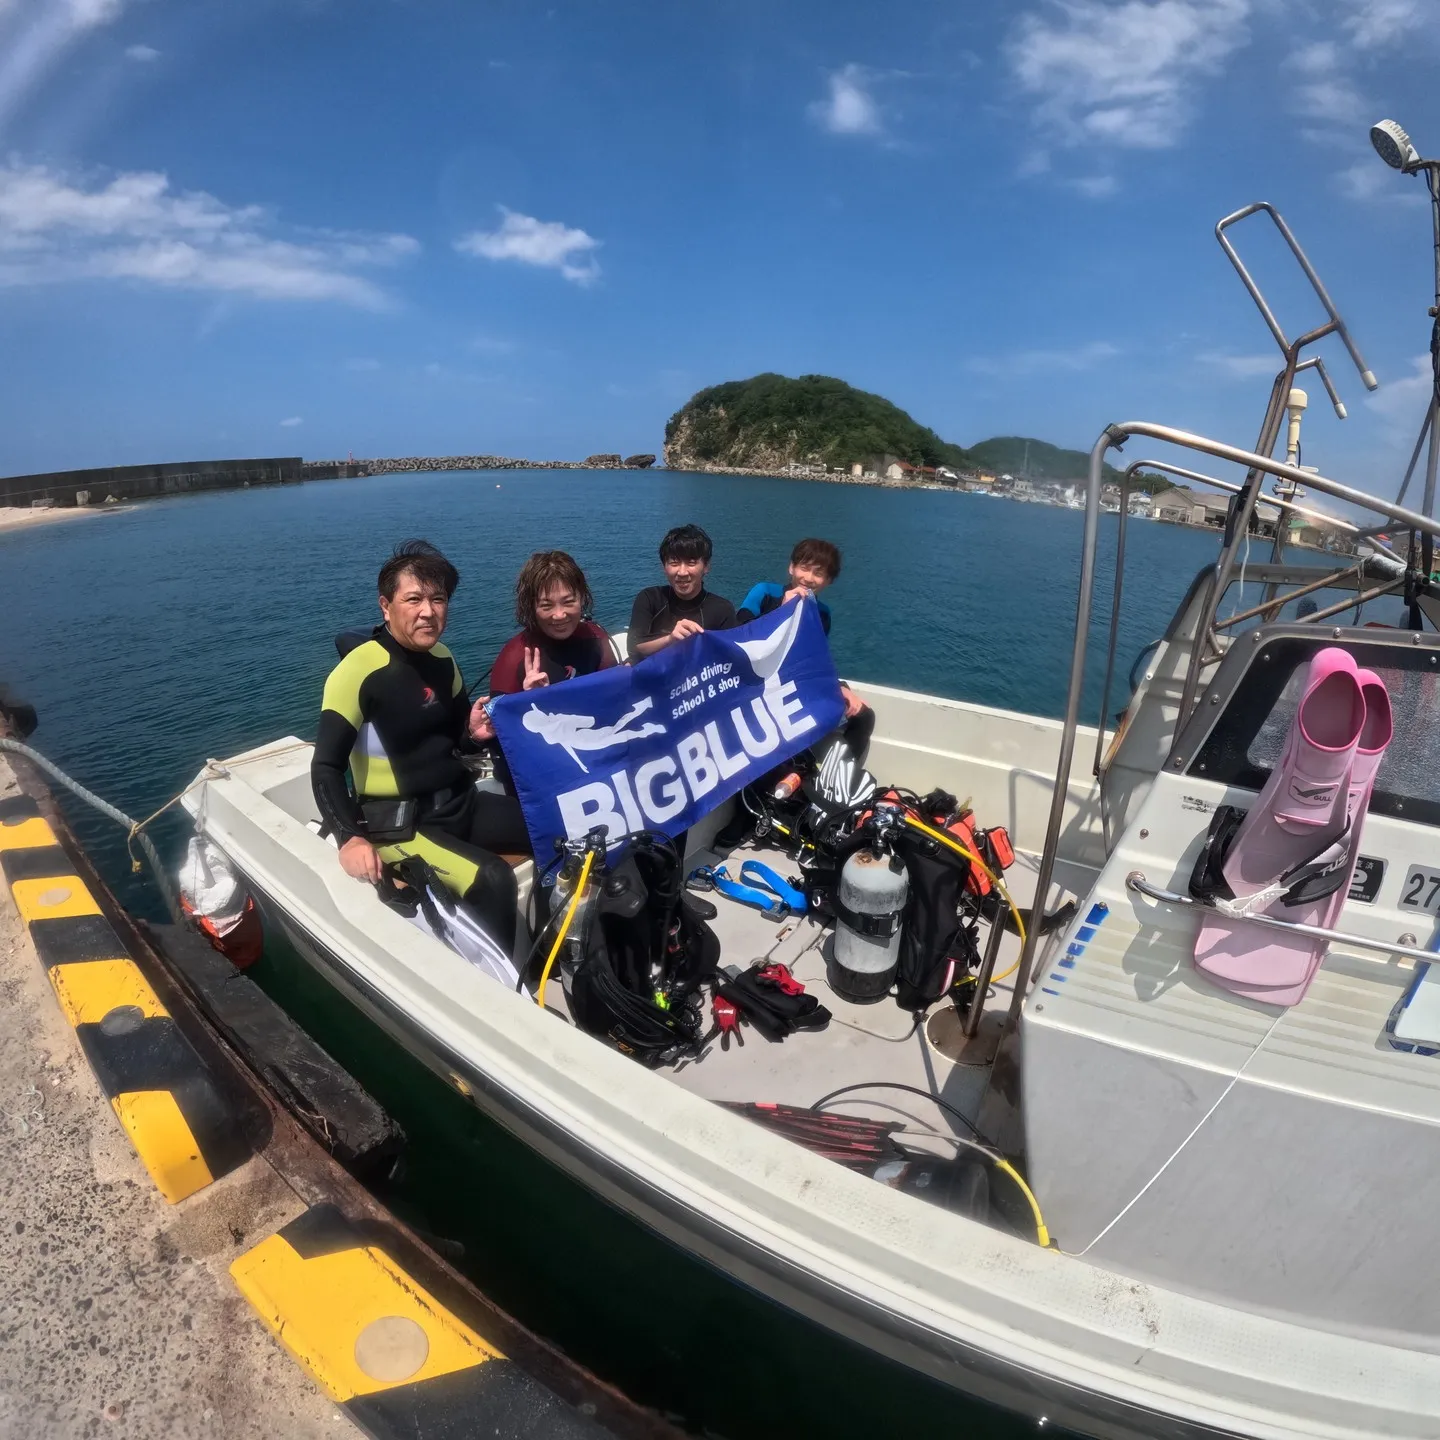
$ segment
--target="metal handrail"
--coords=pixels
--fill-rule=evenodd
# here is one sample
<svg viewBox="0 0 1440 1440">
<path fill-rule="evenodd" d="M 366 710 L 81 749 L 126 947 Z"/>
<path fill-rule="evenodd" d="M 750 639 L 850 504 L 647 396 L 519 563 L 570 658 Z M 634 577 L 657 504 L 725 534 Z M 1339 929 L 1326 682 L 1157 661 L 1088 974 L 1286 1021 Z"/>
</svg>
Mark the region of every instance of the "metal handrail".
<svg viewBox="0 0 1440 1440">
<path fill-rule="evenodd" d="M 1324 927 L 1286 920 L 1262 914 L 1252 914 L 1243 917 L 1245 922 L 1310 938 L 1431 962 L 1440 959 L 1436 952 L 1399 941 L 1391 942 Z M 1128 890 L 1159 902 L 1218 912 L 1191 896 L 1168 890 L 1148 882 L 1142 871 L 1131 871 L 1126 877 L 1125 883 Z"/>
<path fill-rule="evenodd" d="M 1337 333 L 1344 344 L 1367 390 L 1373 391 L 1379 386 L 1376 378 L 1366 365 L 1350 335 L 1348 329 L 1308 257 L 1285 221 L 1272 204 L 1263 201 L 1252 203 L 1221 219 L 1215 227 L 1216 237 L 1286 358 L 1303 346 L 1330 333 Z M 1264 213 L 1270 218 L 1301 268 L 1329 318 L 1327 324 L 1303 335 L 1292 346 L 1267 302 L 1239 256 L 1226 231 L 1242 220 L 1256 213 Z M 1345 418 L 1344 409 L 1330 384 L 1322 363 L 1317 358 L 1315 366 L 1321 373 L 1340 418 Z"/>
<path fill-rule="evenodd" d="M 1137 434 L 1262 472 L 1294 480 L 1336 498 L 1387 516 L 1432 536 L 1440 535 L 1440 521 L 1360 492 L 1347 485 L 1282 462 L 1189 432 L 1148 422 L 1134 421 L 1110 425 L 1098 438 L 1091 450 L 1087 482 L 1081 570 L 1077 599 L 1075 636 L 1054 790 L 1036 882 L 1034 914 L 1042 914 L 1048 899 L 1068 794 L 1083 686 L 1086 650 L 1093 603 L 1094 574 L 1105 454 Z M 1011 1029 L 1017 1022 L 1026 998 L 1039 938 L 1039 925 L 1028 929 L 1017 970 L 1007 1024 Z"/>
<path fill-rule="evenodd" d="M 1097 741 L 1092 774 L 1099 776 L 1105 746 L 1110 695 L 1112 690 L 1120 611 L 1123 594 L 1124 561 L 1132 478 L 1141 470 L 1157 471 L 1232 494 L 1239 494 L 1242 488 L 1239 484 L 1163 461 L 1146 459 L 1131 462 L 1121 476 L 1121 506 L 1118 517 L 1115 577 L 1111 608 L 1106 667 L 1097 726 Z M 1356 567 L 1346 566 L 1307 586 L 1266 602 L 1252 610 L 1211 625 L 1212 631 L 1218 631 L 1321 589 Z M 1318 520 L 1358 535 L 1366 533 L 1343 519 L 1262 492 L 1258 497 L 1266 503 Z M 1387 547 L 1372 540 L 1375 549 L 1401 563 Z M 1330 609 L 1318 618 L 1325 618 L 1336 611 Z"/>
<path fill-rule="evenodd" d="M 1341 501 L 1388 516 L 1392 520 L 1440 537 L 1440 521 L 1393 502 L 1384 500 L 1312 471 L 1173 427 L 1137 421 L 1110 425 L 1096 444 L 1104 447 L 1098 452 L 1102 456 L 1111 445 L 1121 445 L 1132 436 L 1140 435 L 1186 449 L 1192 449 L 1216 458 L 1308 486 Z M 1096 455 L 1092 451 L 1092 467 Z"/>
<path fill-rule="evenodd" d="M 1281 215 L 1267 202 L 1255 202 L 1223 218 L 1216 226 L 1215 235 L 1280 348 L 1285 364 L 1275 379 L 1254 451 L 1268 457 L 1273 453 L 1296 374 L 1310 363 L 1299 359 L 1301 350 L 1330 334 L 1338 333 L 1368 390 L 1376 390 L 1378 382 L 1364 362 L 1344 322 L 1314 268 Z M 1329 319 L 1290 342 L 1225 231 L 1240 221 L 1259 212 L 1269 217 L 1301 268 Z M 1247 537 L 1260 490 L 1260 472 L 1250 466 L 1227 518 L 1226 540 L 1217 563 L 1216 585 L 1197 628 L 1198 642 L 1184 681 L 1180 705 L 1181 720 L 1192 713 L 1206 651 L 1212 640 L 1212 629 L 1220 597 L 1227 591 L 1235 566 L 1235 556 L 1242 538 Z M 1312 356 L 1340 419 L 1347 416 L 1320 358 Z M 1280 561 L 1283 545 L 1278 533 L 1272 547 L 1272 560 Z M 1299 472 L 1294 473 L 1295 483 L 1309 483 Z"/>
</svg>

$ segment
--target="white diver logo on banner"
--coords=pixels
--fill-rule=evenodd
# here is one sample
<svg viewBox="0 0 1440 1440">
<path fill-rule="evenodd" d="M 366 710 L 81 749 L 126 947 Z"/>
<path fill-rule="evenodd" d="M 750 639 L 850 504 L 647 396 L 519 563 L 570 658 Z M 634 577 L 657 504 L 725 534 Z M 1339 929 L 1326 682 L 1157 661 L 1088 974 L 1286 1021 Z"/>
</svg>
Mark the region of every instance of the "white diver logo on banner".
<svg viewBox="0 0 1440 1440">
<path fill-rule="evenodd" d="M 645 828 L 677 835 L 742 788 L 839 726 L 845 711 L 838 680 L 815 602 L 796 600 L 747 625 L 726 631 L 704 632 L 640 662 L 497 699 L 490 710 L 538 858 L 549 859 L 557 838 L 580 838 L 596 825 L 605 825 L 612 841 Z"/>
</svg>

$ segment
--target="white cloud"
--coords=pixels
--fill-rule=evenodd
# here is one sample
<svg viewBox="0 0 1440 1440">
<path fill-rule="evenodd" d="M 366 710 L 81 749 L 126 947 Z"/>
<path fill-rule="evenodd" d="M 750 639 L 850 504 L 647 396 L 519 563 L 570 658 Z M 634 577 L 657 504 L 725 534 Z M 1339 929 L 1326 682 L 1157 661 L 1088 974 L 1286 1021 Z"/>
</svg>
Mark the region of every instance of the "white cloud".
<svg viewBox="0 0 1440 1440">
<path fill-rule="evenodd" d="M 1023 156 L 1016 172 L 1018 178 L 1030 178 L 1049 173 L 1053 165 L 1049 152 L 1043 149 L 1035 149 Z"/>
<path fill-rule="evenodd" d="M 1354 75 L 1358 66 L 1374 72 L 1381 51 L 1392 50 L 1407 40 L 1440 27 L 1440 0 L 1336 0 L 1334 34 L 1300 45 L 1285 61 L 1285 68 L 1296 77 L 1290 100 L 1291 108 L 1306 120 L 1301 135 L 1339 155 L 1343 163 L 1334 180 L 1341 194 L 1366 203 L 1381 201 L 1406 205 L 1423 203 L 1424 196 L 1392 183 L 1394 177 L 1381 169 L 1364 140 L 1366 125 L 1383 108 L 1366 97 Z"/>
<path fill-rule="evenodd" d="M 1377 391 L 1365 397 L 1364 404 L 1398 432 L 1407 429 L 1414 433 L 1424 416 L 1427 399 L 1434 383 L 1430 355 L 1423 354 L 1412 358 L 1412 372 L 1395 381 L 1383 382 Z"/>
<path fill-rule="evenodd" d="M 1263 353 L 1238 355 L 1215 352 L 1205 352 L 1196 357 L 1201 363 L 1221 371 L 1233 379 L 1247 379 L 1262 376 L 1273 377 L 1283 367 L 1283 360 L 1275 353 Z"/>
<path fill-rule="evenodd" d="M 1190 118 L 1199 81 L 1217 71 L 1230 54 L 1246 42 L 1249 0 L 1050 0 L 1043 11 L 1023 15 L 1013 26 L 1004 50 L 1020 90 L 1035 98 L 1037 119 L 1068 144 L 1100 143 L 1136 149 L 1162 149 L 1176 144 Z"/>
<path fill-rule="evenodd" d="M 0 0 L 0 125 L 8 119 L 74 43 L 91 30 L 116 20 L 124 8 L 124 0 Z"/>
<path fill-rule="evenodd" d="M 75 180 L 45 166 L 25 166 L 15 161 L 0 165 L 0 286 L 31 285 L 83 279 L 129 279 L 165 286 L 277 300 L 332 300 L 368 308 L 385 308 L 387 296 L 358 269 L 391 265 L 417 252 L 419 244 L 409 236 L 300 232 L 288 239 L 276 235 L 272 218 L 259 206 L 231 207 L 204 192 L 176 192 L 162 172 L 125 172 L 106 182 Z"/>
<path fill-rule="evenodd" d="M 141 63 L 149 63 L 158 59 L 161 52 L 154 47 L 144 44 L 134 44 L 127 47 L 124 53 L 128 59 Z"/>
<path fill-rule="evenodd" d="M 1433 27 L 1439 17 L 1433 0 L 1357 0 L 1347 0 L 1348 15 L 1343 24 L 1355 44 L 1362 49 L 1380 48 L 1422 29 Z"/>
<path fill-rule="evenodd" d="M 284 428 L 292 428 L 297 427 L 303 424 L 303 418 L 299 416 L 293 416 L 280 420 L 279 425 Z"/>
<path fill-rule="evenodd" d="M 1379 202 L 1403 206 L 1419 206 L 1429 203 L 1424 186 L 1413 177 L 1399 175 L 1380 160 L 1367 146 L 1356 161 L 1338 172 L 1335 178 L 1340 192 L 1349 199 L 1371 204 Z"/>
<path fill-rule="evenodd" d="M 1332 41 L 1324 40 L 1306 44 L 1289 56 L 1285 66 L 1300 77 L 1291 99 L 1291 107 L 1306 119 L 1323 127 L 1351 128 L 1357 125 L 1367 109 L 1360 92 L 1344 72 L 1339 47 Z M 1318 140 L 1327 138 L 1323 129 L 1310 137 Z"/>
<path fill-rule="evenodd" d="M 1117 193 L 1119 186 L 1117 178 L 1109 173 L 1097 175 L 1078 177 L 1063 182 L 1083 196 L 1092 199 L 1101 199 L 1109 197 Z"/>
<path fill-rule="evenodd" d="M 377 359 L 366 357 L 356 357 L 345 360 L 344 367 L 348 372 L 361 373 L 378 371 L 381 367 L 381 363 Z"/>
<path fill-rule="evenodd" d="M 998 377 L 1014 377 L 1049 372 L 1076 373 L 1089 370 L 1121 353 L 1120 348 L 1110 342 L 1096 341 L 1069 349 L 1031 349 L 998 356 L 971 358 L 965 367 L 974 373 Z"/>
<path fill-rule="evenodd" d="M 599 276 L 600 268 L 591 253 L 602 243 L 581 229 L 571 228 L 559 222 L 548 222 L 514 212 L 501 205 L 502 223 L 496 231 L 473 231 L 455 242 L 455 248 L 461 253 L 493 260 L 514 260 L 539 267 L 557 269 L 565 278 L 580 284 L 588 284 Z"/>
<path fill-rule="evenodd" d="M 841 135 L 876 135 L 882 130 L 880 110 L 869 90 L 867 73 L 863 66 L 851 63 L 828 76 L 829 96 L 824 100 L 814 102 L 807 108 L 812 120 L 830 133 Z"/>
</svg>

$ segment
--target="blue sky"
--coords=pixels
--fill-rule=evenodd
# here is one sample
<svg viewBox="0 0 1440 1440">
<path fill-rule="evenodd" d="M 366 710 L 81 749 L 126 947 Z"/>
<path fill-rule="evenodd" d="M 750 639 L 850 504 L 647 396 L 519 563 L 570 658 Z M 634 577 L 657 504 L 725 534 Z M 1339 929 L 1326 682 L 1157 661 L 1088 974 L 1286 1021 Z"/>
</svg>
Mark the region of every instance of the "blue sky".
<svg viewBox="0 0 1440 1440">
<path fill-rule="evenodd" d="M 1027 0 L 1009 5 L 953 3 L 494 3 L 460 0 L 0 0 L 0 473 L 207 456 L 494 453 L 554 458 L 661 449 L 664 420 L 697 387 L 762 371 L 830 373 L 887 396 L 953 441 L 1017 432 L 1086 448 L 1109 420 L 1151 418 L 1251 443 L 1276 354 L 1211 235 L 1217 217 L 1256 198 L 1274 201 L 1310 250 L 1383 386 L 1369 401 L 1336 342 L 1324 350 L 1353 418 L 1339 427 L 1312 388 L 1306 460 L 1388 491 L 1423 411 L 1429 230 L 1421 183 L 1383 168 L 1365 138 L 1371 120 L 1394 114 L 1426 154 L 1440 150 L 1440 0 Z M 1316 319 L 1271 238 L 1253 221 L 1239 240 L 1293 332 Z"/>
</svg>

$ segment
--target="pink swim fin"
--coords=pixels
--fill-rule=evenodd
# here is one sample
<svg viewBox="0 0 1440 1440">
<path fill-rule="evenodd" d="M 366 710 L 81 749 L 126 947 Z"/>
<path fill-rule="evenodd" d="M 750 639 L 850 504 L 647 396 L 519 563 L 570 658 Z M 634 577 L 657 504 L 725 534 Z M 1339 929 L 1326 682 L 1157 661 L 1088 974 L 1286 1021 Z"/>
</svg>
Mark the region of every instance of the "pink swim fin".
<svg viewBox="0 0 1440 1440">
<path fill-rule="evenodd" d="M 1349 855 L 1349 786 L 1356 750 L 1365 726 L 1366 707 L 1354 660 L 1346 651 L 1331 646 L 1314 655 L 1282 758 L 1238 828 L 1219 869 L 1224 882 L 1212 899 L 1216 909 L 1203 912 L 1195 949 L 1195 964 L 1217 984 L 1248 997 L 1279 1005 L 1293 1005 L 1302 998 L 1324 952 L 1324 942 L 1247 923 L 1246 914 L 1263 914 L 1311 925 L 1324 924 Z"/>
<path fill-rule="evenodd" d="M 1335 928 L 1349 891 L 1358 859 L 1360 841 L 1376 777 L 1393 734 L 1393 716 L 1388 691 L 1379 676 L 1366 668 L 1356 671 L 1366 704 L 1365 723 L 1352 766 L 1348 790 L 1350 829 L 1345 883 L 1335 893 L 1323 924 L 1329 928 Z"/>
</svg>

